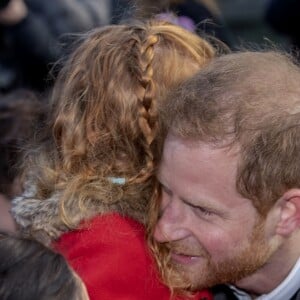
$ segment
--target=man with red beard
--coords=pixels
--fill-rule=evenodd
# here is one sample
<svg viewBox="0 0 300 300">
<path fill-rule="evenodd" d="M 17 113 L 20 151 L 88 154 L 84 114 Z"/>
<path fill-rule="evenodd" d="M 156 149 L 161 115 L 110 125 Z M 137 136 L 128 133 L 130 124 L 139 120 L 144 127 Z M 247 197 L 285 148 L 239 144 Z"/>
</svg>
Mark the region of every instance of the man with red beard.
<svg viewBox="0 0 300 300">
<path fill-rule="evenodd" d="M 154 232 L 154 237 L 160 250 L 157 254 L 161 262 L 165 260 L 161 253 L 167 249 L 169 272 L 165 272 L 165 281 L 174 288 L 195 290 L 222 284 L 227 294 L 227 299 L 250 299 L 287 300 L 300 298 L 300 99 L 300 68 L 286 55 L 273 52 L 245 52 L 225 55 L 216 59 L 192 78 L 171 93 L 161 107 L 164 133 L 166 137 L 158 177 L 162 187 L 162 195 L 160 201 L 160 212 Z"/>
</svg>

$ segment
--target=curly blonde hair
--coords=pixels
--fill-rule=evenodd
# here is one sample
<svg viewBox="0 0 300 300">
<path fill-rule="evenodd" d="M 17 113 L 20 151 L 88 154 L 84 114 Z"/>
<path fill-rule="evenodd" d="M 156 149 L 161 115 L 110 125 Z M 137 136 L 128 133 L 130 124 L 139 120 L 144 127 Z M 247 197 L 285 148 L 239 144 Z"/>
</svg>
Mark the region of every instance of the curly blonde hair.
<svg viewBox="0 0 300 300">
<path fill-rule="evenodd" d="M 34 183 L 36 189 L 34 197 L 43 201 L 56 195 L 59 205 L 56 218 L 67 228 L 74 228 L 83 220 L 98 214 L 115 211 L 146 224 L 149 200 L 156 195 L 156 183 L 154 172 L 158 156 L 157 129 L 158 124 L 157 107 L 158 100 L 164 96 L 168 89 L 194 74 L 202 66 L 214 56 L 215 52 L 211 45 L 196 35 L 176 26 L 163 21 L 150 20 L 128 25 L 112 25 L 97 29 L 87 34 L 66 62 L 57 79 L 52 98 L 49 125 L 53 135 L 29 153 L 26 159 L 30 176 L 30 181 Z"/>
</svg>

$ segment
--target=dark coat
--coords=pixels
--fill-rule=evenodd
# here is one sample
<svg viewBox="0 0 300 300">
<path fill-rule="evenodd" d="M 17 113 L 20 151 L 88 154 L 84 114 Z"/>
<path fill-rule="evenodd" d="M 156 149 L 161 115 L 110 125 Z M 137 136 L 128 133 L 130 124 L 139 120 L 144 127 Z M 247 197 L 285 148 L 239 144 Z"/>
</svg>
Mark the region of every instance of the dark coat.
<svg viewBox="0 0 300 300">
<path fill-rule="evenodd" d="M 228 286 L 224 285 L 220 285 L 215 287 L 214 287 L 212 291 L 214 296 L 214 300 L 238 300 L 238 299 L 234 294 L 233 292 Z M 290 299 L 283 299 L 286 300 L 300 300 L 300 287 L 299 289 L 294 296 Z"/>
<path fill-rule="evenodd" d="M 274 29 L 280 33 L 282 33 L 291 38 L 292 43 L 297 47 L 300 48 L 300 1 L 296 0 L 271 0 L 266 10 L 265 19 L 268 24 Z"/>
</svg>

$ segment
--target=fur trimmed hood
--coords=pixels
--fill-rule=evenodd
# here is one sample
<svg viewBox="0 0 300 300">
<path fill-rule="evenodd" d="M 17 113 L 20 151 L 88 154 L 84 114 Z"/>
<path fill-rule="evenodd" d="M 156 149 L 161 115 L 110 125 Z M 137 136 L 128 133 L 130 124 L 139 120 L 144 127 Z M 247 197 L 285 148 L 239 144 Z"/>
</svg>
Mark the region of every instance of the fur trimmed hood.
<svg viewBox="0 0 300 300">
<path fill-rule="evenodd" d="M 59 217 L 59 202 L 60 196 L 59 194 L 55 194 L 49 198 L 44 200 L 34 198 L 36 190 L 34 185 L 27 185 L 23 194 L 13 199 L 12 204 L 11 212 L 21 232 L 25 236 L 32 236 L 47 245 L 51 243 L 51 241 L 56 239 L 64 232 L 68 231 L 69 229 L 62 221 Z"/>
<path fill-rule="evenodd" d="M 64 233 L 78 227 L 81 222 L 89 219 L 97 215 L 115 212 L 121 215 L 130 217 L 144 224 L 145 224 L 146 214 L 146 209 L 145 205 L 137 205 L 134 200 L 130 201 L 123 200 L 112 203 L 97 201 L 88 209 L 82 210 L 78 207 L 72 207 L 71 211 L 72 215 L 72 228 L 65 223 L 61 215 L 61 192 L 56 192 L 46 199 L 38 199 L 36 195 L 36 190 L 35 185 L 31 183 L 27 183 L 22 195 L 17 197 L 12 200 L 12 205 L 11 212 L 15 220 L 18 225 L 22 235 L 26 236 L 33 237 L 46 245 L 57 239 Z"/>
</svg>

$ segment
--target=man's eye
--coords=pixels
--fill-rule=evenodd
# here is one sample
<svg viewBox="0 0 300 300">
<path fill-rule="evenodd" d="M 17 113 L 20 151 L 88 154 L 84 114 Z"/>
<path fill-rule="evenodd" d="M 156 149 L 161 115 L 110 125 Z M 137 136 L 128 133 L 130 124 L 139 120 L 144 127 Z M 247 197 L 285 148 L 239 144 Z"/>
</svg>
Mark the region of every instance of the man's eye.
<svg viewBox="0 0 300 300">
<path fill-rule="evenodd" d="M 209 216 L 213 214 L 211 211 L 205 208 L 197 206 L 194 207 L 202 214 L 206 216 Z"/>
<path fill-rule="evenodd" d="M 188 204 L 190 207 L 194 208 L 197 213 L 203 216 L 209 216 L 213 215 L 213 212 L 211 210 L 201 206 L 195 205 L 191 203 L 187 202 L 184 203 Z"/>
</svg>

